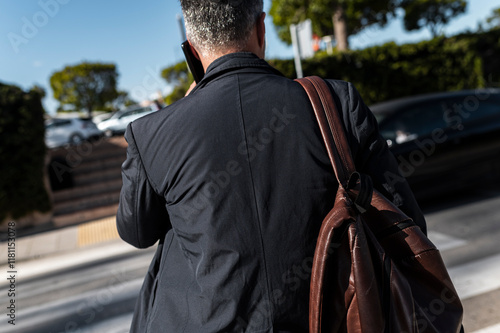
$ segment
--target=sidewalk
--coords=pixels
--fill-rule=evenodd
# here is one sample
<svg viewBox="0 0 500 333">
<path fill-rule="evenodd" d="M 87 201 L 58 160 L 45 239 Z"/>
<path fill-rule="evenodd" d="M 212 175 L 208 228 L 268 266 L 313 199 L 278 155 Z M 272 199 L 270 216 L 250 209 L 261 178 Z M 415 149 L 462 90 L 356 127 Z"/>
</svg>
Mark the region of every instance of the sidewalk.
<svg viewBox="0 0 500 333">
<path fill-rule="evenodd" d="M 15 244 L 15 259 L 16 263 L 62 253 L 87 247 L 91 245 L 95 245 L 111 241 L 120 239 L 116 227 L 116 216 L 109 217 L 81 224 L 48 231 L 28 236 L 17 237 Z M 0 266 L 7 264 L 8 260 L 8 245 L 5 240 L 0 243 Z"/>
</svg>

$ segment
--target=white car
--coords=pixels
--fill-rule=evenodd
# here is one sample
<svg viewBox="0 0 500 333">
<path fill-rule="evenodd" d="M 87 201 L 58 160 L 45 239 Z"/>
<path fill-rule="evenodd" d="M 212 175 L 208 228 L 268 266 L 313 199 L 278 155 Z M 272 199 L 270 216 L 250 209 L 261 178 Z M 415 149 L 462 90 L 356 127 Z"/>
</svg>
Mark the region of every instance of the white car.
<svg viewBox="0 0 500 333">
<path fill-rule="evenodd" d="M 111 136 L 117 134 L 123 134 L 125 131 L 129 123 L 139 118 L 156 111 L 153 107 L 149 106 L 145 107 L 135 107 L 129 108 L 115 112 L 110 118 L 101 122 L 97 125 L 100 130 L 104 132 L 106 136 Z"/>
<path fill-rule="evenodd" d="M 97 128 L 97 126 L 90 119 L 76 118 L 53 118 L 45 121 L 45 143 L 48 148 L 54 148 L 66 145 L 76 145 L 86 140 L 96 139 L 102 136 L 103 132 Z"/>
</svg>

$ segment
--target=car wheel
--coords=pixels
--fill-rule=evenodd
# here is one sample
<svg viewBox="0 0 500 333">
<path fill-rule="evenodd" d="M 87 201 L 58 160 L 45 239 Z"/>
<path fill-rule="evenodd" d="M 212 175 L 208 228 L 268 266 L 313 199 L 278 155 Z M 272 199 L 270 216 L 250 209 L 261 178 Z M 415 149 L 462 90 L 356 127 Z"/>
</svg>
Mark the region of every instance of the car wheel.
<svg viewBox="0 0 500 333">
<path fill-rule="evenodd" d="M 79 134 L 74 134 L 70 137 L 69 142 L 69 143 L 73 145 L 77 145 L 83 142 L 84 138 Z"/>
<path fill-rule="evenodd" d="M 109 129 L 104 132 L 104 133 L 107 138 L 108 136 L 108 138 L 113 136 L 113 131 Z"/>
</svg>

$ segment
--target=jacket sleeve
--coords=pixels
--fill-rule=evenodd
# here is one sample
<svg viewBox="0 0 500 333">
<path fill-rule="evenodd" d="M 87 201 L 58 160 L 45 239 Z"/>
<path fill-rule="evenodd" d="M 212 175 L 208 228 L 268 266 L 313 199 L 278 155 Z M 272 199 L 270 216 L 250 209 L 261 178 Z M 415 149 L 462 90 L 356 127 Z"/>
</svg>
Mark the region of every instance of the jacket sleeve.
<svg viewBox="0 0 500 333">
<path fill-rule="evenodd" d="M 357 91 L 351 83 L 347 83 L 347 86 L 341 87 L 347 90 L 346 92 L 348 97 L 346 101 L 339 101 L 343 109 L 344 122 L 349 128 L 347 130 L 350 144 L 355 161 L 356 169 L 360 172 L 371 176 L 376 189 L 390 200 L 419 225 L 422 231 L 427 235 L 427 229 L 425 219 L 409 186 L 406 180 L 399 172 L 399 166 L 394 156 L 390 151 L 385 140 L 379 135 L 378 124 L 373 114 L 365 104 Z"/>
<path fill-rule="evenodd" d="M 127 157 L 125 161 L 122 165 L 122 185 L 117 216 L 117 228 L 120 236 L 123 240 L 132 245 L 139 248 L 146 248 L 153 245 L 160 239 L 164 237 L 166 233 L 171 227 L 163 196 L 158 195 L 154 188 L 149 180 L 134 138 L 131 123 L 126 130 L 125 138 L 128 142 Z"/>
</svg>

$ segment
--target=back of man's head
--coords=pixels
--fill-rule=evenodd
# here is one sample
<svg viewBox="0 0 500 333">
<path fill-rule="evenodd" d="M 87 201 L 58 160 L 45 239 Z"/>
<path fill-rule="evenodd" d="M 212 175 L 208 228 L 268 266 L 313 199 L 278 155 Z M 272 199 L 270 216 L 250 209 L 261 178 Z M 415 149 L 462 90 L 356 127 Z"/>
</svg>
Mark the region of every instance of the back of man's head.
<svg viewBox="0 0 500 333">
<path fill-rule="evenodd" d="M 240 51 L 244 49 L 250 35 L 251 31 L 263 10 L 263 0 L 180 0 L 181 5 L 185 21 L 187 36 L 195 48 L 205 56 L 212 56 L 230 51 Z"/>
</svg>

